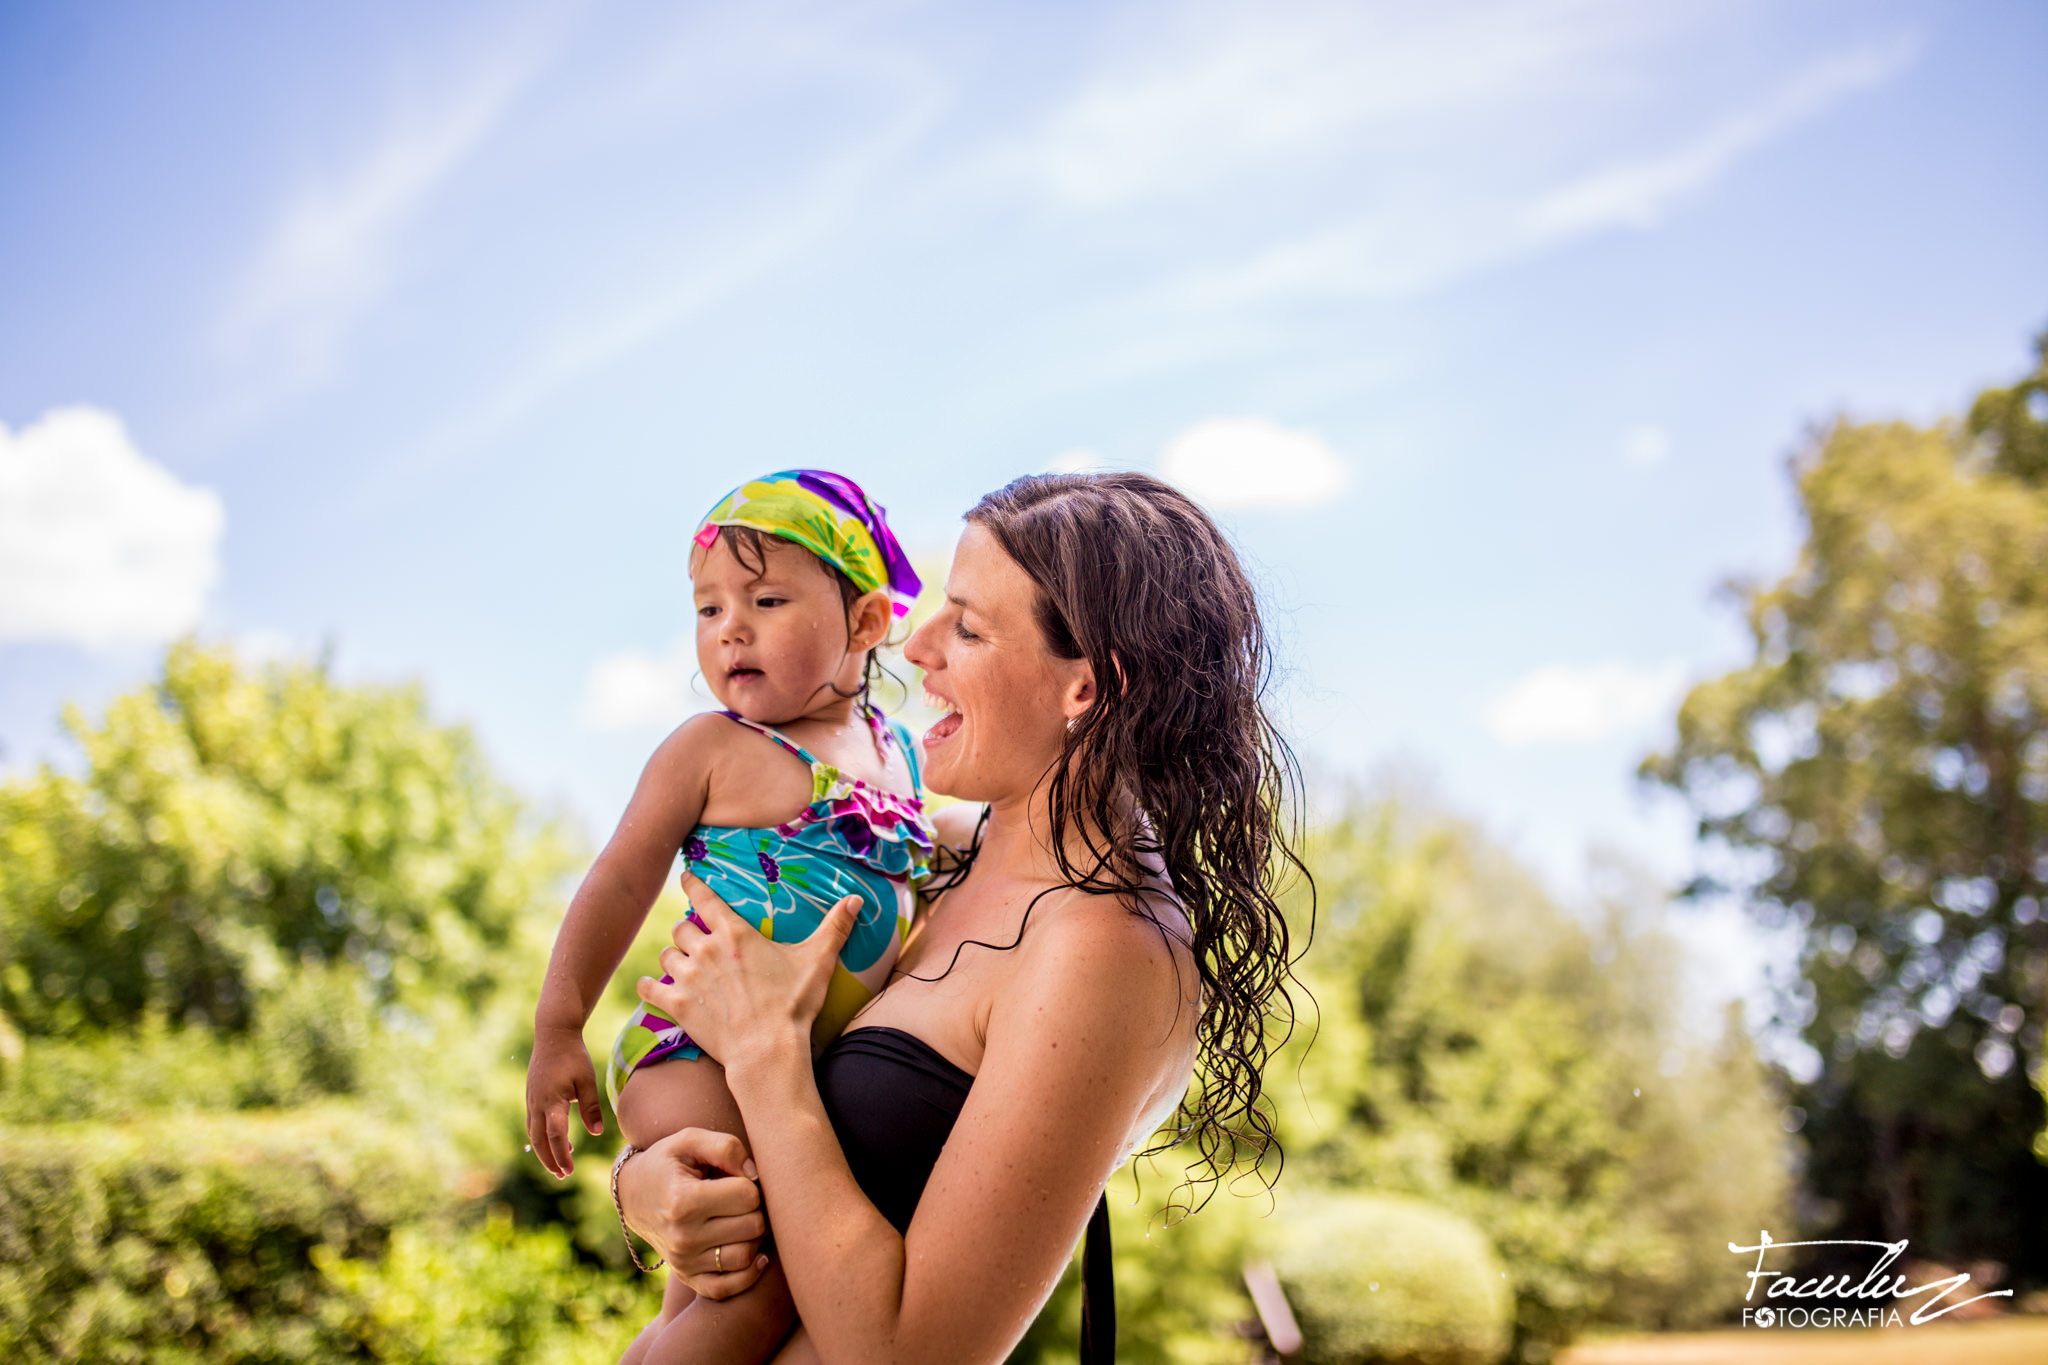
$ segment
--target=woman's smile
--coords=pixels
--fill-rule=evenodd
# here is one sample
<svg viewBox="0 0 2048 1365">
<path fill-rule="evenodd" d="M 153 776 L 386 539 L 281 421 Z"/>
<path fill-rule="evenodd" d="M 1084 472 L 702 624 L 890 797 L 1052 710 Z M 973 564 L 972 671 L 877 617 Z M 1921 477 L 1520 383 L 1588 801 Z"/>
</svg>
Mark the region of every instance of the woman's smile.
<svg viewBox="0 0 2048 1365">
<path fill-rule="evenodd" d="M 957 704 L 937 694 L 927 684 L 923 694 L 924 704 L 930 709 L 943 712 L 940 718 L 926 731 L 924 739 L 926 746 L 943 743 L 955 735 L 964 723 L 964 717 Z"/>
</svg>

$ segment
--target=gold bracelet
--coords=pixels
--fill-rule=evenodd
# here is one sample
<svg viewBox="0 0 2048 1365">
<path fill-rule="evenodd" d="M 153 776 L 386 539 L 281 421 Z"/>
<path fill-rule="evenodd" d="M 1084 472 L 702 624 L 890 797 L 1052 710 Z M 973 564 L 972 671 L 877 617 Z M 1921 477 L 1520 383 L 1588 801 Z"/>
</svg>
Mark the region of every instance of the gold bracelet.
<svg viewBox="0 0 2048 1365">
<path fill-rule="evenodd" d="M 661 1267 L 665 1263 L 658 1259 L 650 1266 L 642 1262 L 635 1245 L 633 1235 L 625 1220 L 619 1192 L 619 1180 L 624 1165 L 629 1158 L 642 1150 L 628 1143 L 622 1149 L 615 1161 L 611 1172 L 610 1189 L 630 1259 L 636 1268 L 646 1274 Z"/>
</svg>

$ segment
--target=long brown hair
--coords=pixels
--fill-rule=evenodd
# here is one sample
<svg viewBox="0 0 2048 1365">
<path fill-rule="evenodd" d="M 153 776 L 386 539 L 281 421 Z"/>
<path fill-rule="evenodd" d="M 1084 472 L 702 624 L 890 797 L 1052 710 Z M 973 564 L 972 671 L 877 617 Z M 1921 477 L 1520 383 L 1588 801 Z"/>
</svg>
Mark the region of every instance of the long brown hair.
<svg viewBox="0 0 2048 1365">
<path fill-rule="evenodd" d="M 1049 783 L 1051 847 L 1067 886 L 1121 897 L 1137 914 L 1147 914 L 1141 892 L 1155 883 L 1147 859 L 1162 862 L 1193 930 L 1192 953 L 1202 989 L 1195 1085 L 1152 1151 L 1191 1141 L 1199 1154 L 1191 1178 L 1207 1188 L 1243 1164 L 1257 1172 L 1282 1155 L 1262 1093 L 1264 1061 L 1293 1026 L 1294 951 L 1276 892 L 1289 871 L 1309 881 L 1309 933 L 1313 933 L 1314 885 L 1296 852 L 1302 811 L 1299 765 L 1262 706 L 1273 666 L 1254 590 L 1228 540 L 1203 509 L 1169 485 L 1141 473 L 1027 476 L 983 497 L 965 518 L 989 531 L 1038 587 L 1037 622 L 1055 655 L 1092 664 L 1098 700 L 1071 725 Z"/>
</svg>

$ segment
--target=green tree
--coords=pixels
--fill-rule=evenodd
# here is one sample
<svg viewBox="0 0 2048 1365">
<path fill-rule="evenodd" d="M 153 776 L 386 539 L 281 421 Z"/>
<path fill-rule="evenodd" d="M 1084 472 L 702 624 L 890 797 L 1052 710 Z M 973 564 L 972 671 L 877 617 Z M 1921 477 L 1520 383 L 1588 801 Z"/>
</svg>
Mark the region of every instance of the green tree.
<svg viewBox="0 0 2048 1365">
<path fill-rule="evenodd" d="M 1780 1216 L 1788 1181 L 1778 1104 L 1743 1032 L 1730 1017 L 1716 1041 L 1680 1019 L 1677 944 L 1663 926 L 1666 898 L 1637 873 L 1610 863 L 1599 878 L 1600 903 L 1578 916 L 1557 905 L 1514 860 L 1471 829 L 1410 804 L 1364 806 L 1316 837 L 1312 859 L 1325 912 L 1305 968 L 1322 1016 L 1312 1047 L 1297 1038 L 1268 1079 L 1280 1102 L 1290 1181 L 1421 1196 L 1468 1218 L 1492 1240 L 1514 1293 L 1516 1356 L 1539 1361 L 1594 1321 L 1660 1328 L 1700 1325 L 1723 1313 L 1745 1287 L 1724 1248 Z"/>
<path fill-rule="evenodd" d="M 161 680 L 115 700 L 100 723 L 66 717 L 85 759 L 78 775 L 46 769 L 0 786 L 0 1346 L 25 1361 L 570 1360 L 621 1347 L 655 1307 L 659 1280 L 627 1277 L 596 1145 L 571 1186 L 557 1187 L 520 1150 L 520 1048 L 568 858 L 562 839 L 493 776 L 467 732 L 433 722 L 416 688 L 342 687 L 317 666 L 241 667 L 229 654 L 186 645 L 171 650 Z"/>
<path fill-rule="evenodd" d="M 1644 774 L 1690 798 L 1714 875 L 1698 887 L 1737 889 L 1763 924 L 1798 931 L 1799 975 L 1780 993 L 1779 1024 L 1800 1034 L 1819 1056 L 1819 1076 L 1799 1089 L 1821 1230 L 1913 1238 L 1917 1253 L 1942 1259 L 1996 1258 L 2035 1278 L 2048 1275 L 2048 1142 L 2038 1139 L 2043 1017 L 2048 1013 L 2048 437 L 2048 335 L 2042 338 L 2042 366 L 2015 387 L 1982 394 L 1965 422 L 1924 427 L 1839 421 L 1819 434 L 1793 467 L 1808 533 L 1793 571 L 1777 584 L 1744 590 L 1755 658 L 1741 669 L 1696 687 L 1681 705 L 1675 748 L 1644 763 Z"/>
<path fill-rule="evenodd" d="M 1676 946 L 1663 924 L 1665 896 L 1622 867 L 1605 870 L 1600 904 L 1582 919 L 1558 906 L 1513 859 L 1473 830 L 1411 801 L 1357 803 L 1309 842 L 1321 909 L 1315 941 L 1300 967 L 1320 1013 L 1270 1063 L 1266 1077 L 1288 1159 L 1274 1199 L 1258 1186 L 1227 1188 L 1178 1223 L 1160 1213 L 1177 1184 L 1163 1163 L 1111 1183 L 1122 1342 L 1133 1360 L 1243 1359 L 1228 1330 L 1251 1315 L 1238 1275 L 1250 1256 L 1273 1261 L 1314 1335 L 1309 1358 L 1490 1359 L 1506 1341 L 1519 1361 L 1540 1361 L 1596 1321 L 1655 1328 L 1706 1324 L 1739 1301 L 1745 1285 L 1725 1246 L 1782 1223 L 1788 1154 L 1772 1089 L 1739 1026 L 1702 1038 L 1679 1017 Z M 1014 1358 L 1019 1363 L 1075 1360 L 1079 1289 L 1071 1273 Z M 1347 1288 L 1362 1283 L 1368 1298 L 1341 1312 Z"/>
<path fill-rule="evenodd" d="M 414 1008 L 452 999 L 474 1009 L 517 964 L 523 971 L 566 861 L 561 840 L 527 820 L 517 799 L 492 777 L 467 731 L 433 723 L 416 688 L 340 687 L 315 665 L 240 669 L 230 654 L 183 644 L 171 650 L 160 683 L 116 699 L 96 729 L 74 710 L 65 718 L 87 761 L 83 777 L 47 769 L 0 790 L 0 1007 L 29 1035 L 100 1031 L 147 1013 L 230 1031 L 247 1028 L 258 996 L 285 983 L 300 964 L 346 963 L 383 1004 Z"/>
</svg>

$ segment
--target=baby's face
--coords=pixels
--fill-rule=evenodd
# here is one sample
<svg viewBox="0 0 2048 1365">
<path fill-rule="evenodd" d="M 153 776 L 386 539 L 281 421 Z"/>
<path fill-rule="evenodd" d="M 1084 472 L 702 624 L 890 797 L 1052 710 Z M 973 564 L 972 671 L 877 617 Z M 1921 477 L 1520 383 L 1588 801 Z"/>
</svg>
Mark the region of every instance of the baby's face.
<svg viewBox="0 0 2048 1365">
<path fill-rule="evenodd" d="M 835 695 L 828 686 L 847 662 L 849 639 L 847 613 L 838 583 L 807 550 L 773 537 L 762 537 L 766 566 L 760 573 L 737 558 L 723 534 L 707 549 L 695 549 L 692 558 L 698 667 L 707 684 L 724 707 L 760 724 L 782 724 L 795 720 Z"/>
</svg>

